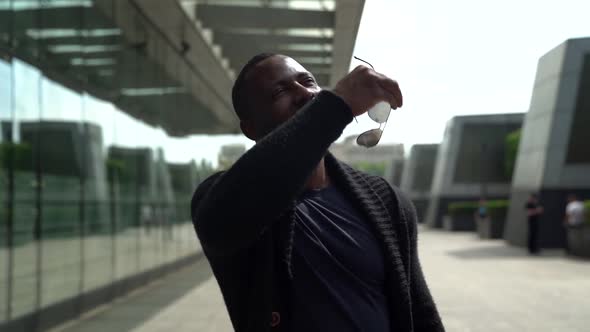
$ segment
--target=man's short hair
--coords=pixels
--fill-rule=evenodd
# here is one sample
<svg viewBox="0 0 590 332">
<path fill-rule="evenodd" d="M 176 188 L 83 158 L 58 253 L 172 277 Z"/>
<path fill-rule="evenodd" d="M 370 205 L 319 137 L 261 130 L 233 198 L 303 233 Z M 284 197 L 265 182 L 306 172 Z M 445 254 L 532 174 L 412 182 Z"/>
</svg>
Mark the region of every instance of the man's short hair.
<svg viewBox="0 0 590 332">
<path fill-rule="evenodd" d="M 246 88 L 248 79 L 248 75 L 256 65 L 262 61 L 279 54 L 271 53 L 260 53 L 251 58 L 243 67 L 239 73 L 236 79 L 232 89 L 232 102 L 234 110 L 240 119 L 243 120 L 249 118 L 251 115 L 249 110 L 249 106 L 247 102 L 247 93 Z"/>
</svg>

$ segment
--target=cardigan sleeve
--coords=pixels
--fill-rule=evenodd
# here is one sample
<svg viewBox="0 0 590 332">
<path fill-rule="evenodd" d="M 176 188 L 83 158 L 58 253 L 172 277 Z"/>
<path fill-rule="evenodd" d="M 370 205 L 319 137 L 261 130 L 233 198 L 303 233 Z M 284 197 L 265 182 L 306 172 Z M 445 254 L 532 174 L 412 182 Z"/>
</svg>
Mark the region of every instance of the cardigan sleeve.
<svg viewBox="0 0 590 332">
<path fill-rule="evenodd" d="M 226 172 L 207 181 L 196 190 L 191 206 L 192 218 L 195 229 L 203 247 L 209 254 L 217 256 L 230 255 L 240 250 L 250 247 L 270 225 L 273 221 L 278 219 L 290 206 L 293 200 L 303 188 L 307 179 L 326 153 L 331 143 L 339 137 L 346 125 L 352 121 L 352 112 L 343 99 L 328 91 L 322 91 L 292 117 L 262 139 L 248 151 Z"/>
</svg>

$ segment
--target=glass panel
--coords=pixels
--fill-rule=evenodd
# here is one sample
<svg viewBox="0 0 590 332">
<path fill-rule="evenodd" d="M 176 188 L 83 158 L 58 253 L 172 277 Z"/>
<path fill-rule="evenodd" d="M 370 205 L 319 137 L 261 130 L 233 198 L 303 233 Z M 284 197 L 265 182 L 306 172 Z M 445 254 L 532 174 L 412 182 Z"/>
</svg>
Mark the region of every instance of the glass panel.
<svg viewBox="0 0 590 332">
<path fill-rule="evenodd" d="M 175 195 L 172 184 L 172 179 L 169 167 L 167 161 L 169 153 L 169 138 L 166 133 L 159 129 L 156 134 L 163 139 L 156 141 L 157 157 L 157 179 L 159 231 L 159 236 L 158 240 L 159 246 L 159 260 L 158 264 L 163 264 L 172 261 L 176 256 L 175 248 L 173 240 L 173 222 L 175 218 Z M 176 109 L 181 109 L 180 99 L 177 95 L 184 92 L 184 88 L 176 87 L 179 84 L 170 79 L 165 76 L 165 69 L 159 65 L 151 66 L 153 72 L 152 75 L 155 79 L 155 85 L 164 87 L 172 86 L 179 91 L 175 94 L 166 93 L 163 91 L 156 97 L 158 100 L 156 108 L 161 110 L 166 109 L 166 106 L 175 105 Z M 163 118 L 164 112 L 158 112 L 158 117 L 157 122 L 161 123 L 166 120 Z M 159 54 L 169 54 L 160 46 Z"/>
<path fill-rule="evenodd" d="M 111 104 L 97 99 L 87 94 L 84 97 L 84 113 L 85 121 L 88 125 L 89 141 L 87 146 L 89 157 L 88 162 L 91 171 L 85 179 L 85 196 L 86 202 L 85 209 L 86 213 L 85 218 L 86 224 L 85 237 L 85 273 L 84 286 L 85 290 L 95 288 L 113 280 L 116 275 L 115 262 L 120 251 L 117 247 L 114 225 L 117 223 L 118 211 L 116 203 L 117 193 L 113 179 L 113 166 L 106 157 L 108 152 L 107 147 L 112 145 L 115 136 L 113 125 L 115 110 Z M 105 271 L 97 271 L 101 268 Z"/>
<path fill-rule="evenodd" d="M 89 8 L 91 1 L 75 0 L 18 0 L 18 8 L 11 7 L 14 1 L 0 0 L 0 315 L 0 321 L 17 318 L 58 302 L 76 297 L 82 291 L 88 291 L 158 266 L 197 251 L 196 239 L 190 220 L 190 199 L 199 177 L 197 164 L 188 157 L 186 152 L 194 147 L 190 138 L 172 139 L 159 127 L 167 121 L 162 112 L 170 107 L 194 109 L 194 100 L 159 64 L 146 58 L 147 47 L 161 47 L 160 53 L 170 52 L 162 45 L 150 45 L 149 40 L 127 43 L 120 30 L 107 22 L 95 8 Z M 134 25 L 140 32 L 146 28 L 137 16 Z M 114 103 L 98 100 L 96 96 L 114 98 Z M 14 183 L 12 196 L 8 190 L 11 177 Z M 9 234 L 9 220 L 13 220 L 13 231 Z M 13 251 L 8 251 L 10 238 L 13 242 Z M 93 95 L 83 91 L 90 85 Z M 12 91 L 20 91 L 14 100 Z"/>
<path fill-rule="evenodd" d="M 160 66 L 152 61 L 148 61 L 144 55 L 145 50 L 137 47 L 134 52 L 127 55 L 131 62 L 143 69 L 137 71 L 133 66 L 124 71 L 119 71 L 120 78 L 118 82 L 125 82 L 120 87 L 123 94 L 121 106 L 134 105 L 133 109 L 127 109 L 143 121 L 133 119 L 124 130 L 134 133 L 133 142 L 122 136 L 117 138 L 135 145 L 137 168 L 136 184 L 139 188 L 137 199 L 139 211 L 139 224 L 137 229 L 139 242 L 139 271 L 144 271 L 154 268 L 163 262 L 162 226 L 165 222 L 167 191 L 169 194 L 169 177 L 164 166 L 165 156 L 162 147 L 166 137 L 162 130 L 148 125 L 161 123 L 161 110 L 165 108 L 164 99 L 177 94 L 174 89 L 169 91 L 172 86 L 164 82 Z M 135 23 L 139 31 L 146 31 L 145 22 L 139 17 L 134 17 Z M 151 40 L 146 39 L 145 43 L 149 45 Z"/>
<path fill-rule="evenodd" d="M 43 9 L 47 6 L 49 2 L 44 0 L 33 0 L 21 1 L 13 0 L 11 8 L 4 12 L 5 14 L 10 13 L 10 17 L 9 21 L 11 25 L 12 33 L 12 48 L 19 56 L 28 61 L 36 61 L 41 55 L 42 43 L 31 34 L 32 31 L 39 31 L 46 27 L 42 15 Z"/>
<path fill-rule="evenodd" d="M 141 223 L 141 218 L 145 218 L 149 211 L 142 209 L 139 197 L 147 177 L 148 169 L 143 161 L 151 161 L 151 151 L 147 149 L 140 149 L 136 144 L 136 136 L 147 138 L 136 131 L 137 121 L 115 108 L 113 121 L 114 129 L 113 142 L 107 148 L 107 158 L 109 186 L 113 200 L 116 235 L 116 252 L 115 275 L 117 279 L 123 278 L 139 272 L 139 258 L 140 254 L 139 245 L 139 227 Z"/>
<path fill-rule="evenodd" d="M 11 150 L 10 138 L 5 136 L 10 132 L 6 133 L 4 127 L 12 125 L 12 76 L 10 63 L 0 60 L 0 322 L 5 321 L 9 314 L 9 289 L 10 285 L 8 281 L 10 276 L 9 251 L 10 234 L 8 209 L 9 199 L 9 185 Z"/>
<path fill-rule="evenodd" d="M 38 282 L 39 264 L 38 255 L 40 251 L 38 240 L 39 233 L 36 225 L 39 217 L 38 194 L 39 183 L 36 173 L 37 167 L 34 156 L 33 145 L 39 142 L 38 132 L 22 130 L 27 123 L 38 123 L 40 115 L 39 103 L 41 74 L 39 70 L 15 59 L 12 66 L 13 74 L 13 90 L 27 92 L 18 96 L 14 103 L 15 108 L 14 121 L 12 125 L 8 124 L 4 130 L 4 135 L 9 135 L 13 137 L 15 155 L 13 159 L 14 179 L 13 236 L 13 258 L 11 318 L 15 318 L 35 310 L 38 306 Z"/>
<path fill-rule="evenodd" d="M 104 116 L 96 118 L 96 107 L 102 112 L 112 115 L 112 107 L 85 94 L 82 98 L 83 103 L 82 108 L 84 128 L 83 161 L 85 171 L 82 173 L 84 230 L 83 282 L 82 291 L 88 291 L 106 285 L 114 279 L 114 258 L 115 252 L 113 240 L 113 228 L 110 211 L 109 190 L 107 179 L 106 154 L 104 148 L 104 138 L 109 132 L 105 125 Z M 84 12 L 88 15 L 81 17 L 80 26 L 82 32 L 77 43 L 71 40 L 55 45 L 51 51 L 70 57 L 71 73 L 85 82 L 98 71 L 106 69 L 114 62 L 114 57 L 121 49 L 120 45 L 110 43 L 109 38 L 113 35 L 97 36 L 98 28 L 104 31 L 112 30 L 111 25 L 103 20 L 98 9 Z M 109 121 L 109 127 L 113 124 Z M 90 34 L 92 30 L 94 35 Z"/>
<path fill-rule="evenodd" d="M 155 150 L 150 147 L 140 148 L 141 154 L 138 160 L 138 170 L 141 170 L 138 177 L 140 190 L 138 198 L 140 209 L 140 224 L 138 229 L 140 245 L 139 250 L 139 267 L 141 271 L 145 271 L 154 267 L 158 261 L 159 247 L 158 238 L 160 220 L 159 217 L 159 211 L 156 198 L 157 182 L 157 171 L 156 166 L 157 156 L 155 156 Z M 153 137 L 153 129 L 138 123 L 141 130 L 147 134 L 143 137 Z"/>
<path fill-rule="evenodd" d="M 85 129 L 86 141 L 84 145 L 86 171 L 84 175 L 84 222 L 85 228 L 84 237 L 84 290 L 90 290 L 107 284 L 113 280 L 113 255 L 112 230 L 109 201 L 108 196 L 109 192 L 108 188 L 105 155 L 103 148 L 103 132 L 100 124 L 90 121 L 85 123 Z M 88 95 L 84 99 L 84 107 L 90 103 Z"/>
<path fill-rule="evenodd" d="M 81 232 L 84 193 L 81 185 L 82 175 L 86 172 L 84 163 L 86 150 L 85 141 L 85 129 L 81 121 L 81 96 L 46 78 L 42 78 L 42 86 L 41 122 L 20 123 L 24 135 L 38 134 L 40 138 L 39 142 L 33 144 L 36 157 L 40 159 L 42 178 L 42 210 L 41 221 L 42 253 L 41 274 L 42 280 L 41 305 L 45 306 L 77 295 L 81 287 L 81 275 L 83 251 Z"/>
<path fill-rule="evenodd" d="M 37 18 L 35 29 L 26 28 L 27 37 L 37 40 L 38 49 L 37 60 L 43 67 L 46 77 L 42 78 L 41 89 L 41 121 L 20 124 L 27 132 L 36 133 L 40 140 L 34 144 L 35 157 L 39 160 L 42 180 L 41 195 L 41 277 L 40 305 L 44 307 L 77 296 L 82 288 L 83 282 L 83 263 L 84 249 L 82 236 L 84 217 L 84 194 L 82 182 L 86 169 L 85 128 L 82 122 L 82 100 L 80 94 L 65 86 L 80 88 L 72 79 L 75 75 L 67 75 L 71 56 L 51 53 L 52 48 L 64 34 L 68 34 L 78 49 L 73 55 L 80 54 L 81 44 L 74 42 L 81 40 L 81 20 L 86 17 L 82 1 L 40 1 L 38 6 L 26 6 L 23 2 L 17 13 L 34 12 Z"/>
<path fill-rule="evenodd" d="M 9 47 L 12 35 L 12 24 L 11 22 L 13 17 L 11 8 L 12 6 L 12 0 L 0 0 L 0 49 L 5 49 Z"/>
<path fill-rule="evenodd" d="M 88 169 L 87 126 L 82 123 L 82 96 L 73 90 L 80 90 L 80 84 L 72 79 L 83 78 L 83 72 L 77 72 L 72 70 L 74 60 L 85 61 L 82 42 L 83 38 L 82 28 L 83 20 L 91 19 L 85 7 L 90 1 L 62 0 L 60 1 L 42 1 L 41 7 L 36 9 L 40 12 L 40 22 L 37 30 L 27 30 L 28 35 L 39 40 L 40 50 L 39 59 L 48 78 L 43 78 L 42 91 L 42 120 L 36 128 L 40 133 L 39 155 L 43 180 L 42 195 L 42 277 L 41 306 L 45 306 L 77 296 L 83 288 L 84 280 L 84 262 L 85 250 L 83 234 L 86 223 L 86 192 L 83 185 Z M 52 52 L 55 48 L 61 44 L 66 35 L 71 47 L 69 53 Z"/>
</svg>

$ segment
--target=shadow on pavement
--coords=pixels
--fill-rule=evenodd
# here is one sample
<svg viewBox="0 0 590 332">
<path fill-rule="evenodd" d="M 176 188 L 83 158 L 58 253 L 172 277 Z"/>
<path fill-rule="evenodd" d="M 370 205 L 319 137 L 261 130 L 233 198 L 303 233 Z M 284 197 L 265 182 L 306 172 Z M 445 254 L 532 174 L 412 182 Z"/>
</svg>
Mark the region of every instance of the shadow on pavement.
<svg viewBox="0 0 590 332">
<path fill-rule="evenodd" d="M 212 275 L 210 268 L 206 259 L 203 255 L 197 262 L 176 272 L 170 274 L 132 295 L 117 300 L 98 313 L 89 317 L 80 319 L 70 326 L 55 330 L 61 332 L 130 331 L 149 319 L 197 286 L 209 279 Z"/>
</svg>

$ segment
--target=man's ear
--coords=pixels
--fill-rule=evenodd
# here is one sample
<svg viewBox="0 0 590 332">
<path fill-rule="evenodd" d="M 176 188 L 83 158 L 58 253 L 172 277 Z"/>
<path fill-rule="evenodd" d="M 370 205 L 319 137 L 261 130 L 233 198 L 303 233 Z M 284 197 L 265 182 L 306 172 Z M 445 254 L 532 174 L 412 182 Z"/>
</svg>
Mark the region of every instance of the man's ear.
<svg viewBox="0 0 590 332">
<path fill-rule="evenodd" d="M 247 120 L 241 120 L 240 122 L 240 126 L 241 130 L 245 136 L 254 141 L 256 141 L 257 137 L 255 128 L 252 122 Z"/>
</svg>

